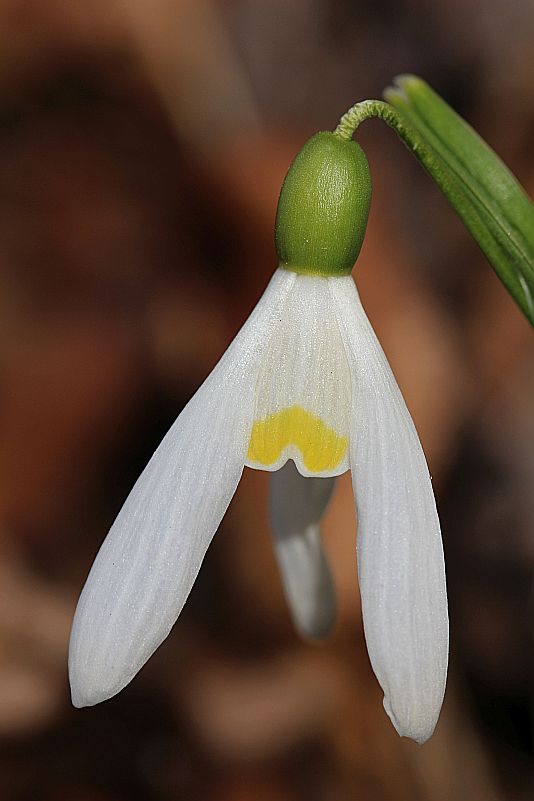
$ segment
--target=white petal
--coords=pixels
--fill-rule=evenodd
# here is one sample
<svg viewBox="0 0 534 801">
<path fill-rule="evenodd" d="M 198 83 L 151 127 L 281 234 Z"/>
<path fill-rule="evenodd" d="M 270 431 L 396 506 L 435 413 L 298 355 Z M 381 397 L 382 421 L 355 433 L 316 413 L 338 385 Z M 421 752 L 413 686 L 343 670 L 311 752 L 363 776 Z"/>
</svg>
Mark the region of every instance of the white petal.
<svg viewBox="0 0 534 801">
<path fill-rule="evenodd" d="M 365 314 L 352 279 L 348 277 L 329 280 L 336 303 L 352 376 L 351 464 L 358 523 L 358 563 L 366 639 L 372 666 L 385 694 L 384 705 L 398 733 L 422 742 L 431 735 L 438 718 L 445 687 L 448 656 L 448 622 L 445 571 L 440 529 L 428 468 L 415 428 L 385 356 Z"/>
<path fill-rule="evenodd" d="M 95 704 L 116 694 L 130 681 L 167 635 L 177 618 L 190 591 L 210 542 L 234 493 L 242 472 L 251 430 L 255 385 L 262 356 L 295 278 L 291 273 L 278 270 L 255 310 L 219 363 L 182 412 L 160 445 L 129 495 L 96 558 L 78 604 L 71 634 L 69 667 L 73 704 L 79 706 Z"/>
<path fill-rule="evenodd" d="M 332 577 L 321 544 L 319 524 L 331 496 L 336 478 L 306 478 L 301 476 L 292 462 L 288 462 L 281 470 L 270 474 L 270 509 L 275 548 L 286 596 L 296 628 L 305 636 L 313 638 L 325 638 L 331 631 L 335 621 L 336 605 L 335 592 Z"/>
<path fill-rule="evenodd" d="M 293 459 L 300 473 L 305 476 L 337 476 L 349 469 L 350 375 L 327 278 L 299 274 L 262 364 L 257 386 L 251 446 L 247 458 L 247 466 L 276 472 L 288 459 Z"/>
</svg>

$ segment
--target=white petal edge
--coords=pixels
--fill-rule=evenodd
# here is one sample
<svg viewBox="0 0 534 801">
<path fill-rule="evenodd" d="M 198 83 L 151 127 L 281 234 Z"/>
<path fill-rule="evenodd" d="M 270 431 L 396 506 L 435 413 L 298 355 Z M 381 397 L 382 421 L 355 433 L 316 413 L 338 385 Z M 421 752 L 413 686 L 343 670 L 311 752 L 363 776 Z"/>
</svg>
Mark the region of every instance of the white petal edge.
<svg viewBox="0 0 534 801">
<path fill-rule="evenodd" d="M 114 695 L 127 685 L 168 634 L 184 605 L 212 538 L 232 498 L 242 473 L 251 430 L 255 387 L 262 357 L 296 277 L 293 273 L 278 269 L 252 314 L 215 368 L 178 417 L 133 488 L 97 555 L 79 600 L 72 627 L 69 654 L 69 671 L 73 704 L 79 706 L 93 705 Z"/>
<path fill-rule="evenodd" d="M 358 565 L 365 633 L 371 664 L 384 692 L 384 706 L 399 734 L 423 743 L 431 736 L 439 715 L 445 688 L 448 658 L 448 620 L 445 569 L 439 521 L 426 460 L 414 425 L 383 351 L 367 318 L 352 277 L 330 279 L 352 377 L 351 464 L 357 519 Z"/>
<path fill-rule="evenodd" d="M 296 629 L 305 637 L 320 639 L 329 636 L 335 622 L 336 610 L 335 590 L 330 570 L 321 544 L 320 521 L 329 502 L 335 483 L 335 478 L 305 478 L 299 472 L 293 462 L 289 461 L 278 471 L 270 474 L 270 514 L 275 550 L 282 578 L 284 590 Z"/>
</svg>

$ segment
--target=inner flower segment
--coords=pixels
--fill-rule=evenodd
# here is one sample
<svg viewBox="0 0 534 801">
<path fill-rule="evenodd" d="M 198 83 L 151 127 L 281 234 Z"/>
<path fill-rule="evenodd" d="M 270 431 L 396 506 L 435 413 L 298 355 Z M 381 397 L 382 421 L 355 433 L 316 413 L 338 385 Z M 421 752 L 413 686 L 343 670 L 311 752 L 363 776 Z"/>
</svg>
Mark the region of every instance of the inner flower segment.
<svg viewBox="0 0 534 801">
<path fill-rule="evenodd" d="M 279 470 L 289 459 L 293 460 L 300 473 L 305 476 L 336 476 L 349 469 L 349 436 L 351 397 L 350 374 L 339 329 L 329 281 L 334 280 L 316 276 L 298 275 L 289 298 L 269 342 L 257 382 L 253 421 L 246 463 L 250 467 L 271 471 Z"/>
</svg>

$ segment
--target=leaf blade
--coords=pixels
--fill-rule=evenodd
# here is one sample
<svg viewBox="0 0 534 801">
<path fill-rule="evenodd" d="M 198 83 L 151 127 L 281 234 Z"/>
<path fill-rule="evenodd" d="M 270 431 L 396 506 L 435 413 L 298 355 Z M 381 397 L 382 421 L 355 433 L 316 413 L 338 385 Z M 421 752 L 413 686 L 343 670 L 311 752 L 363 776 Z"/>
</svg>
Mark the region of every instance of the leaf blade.
<svg viewBox="0 0 534 801">
<path fill-rule="evenodd" d="M 405 122 L 404 141 L 427 170 L 482 249 L 495 270 L 530 322 L 534 327 L 534 206 L 518 181 L 484 140 L 421 79 L 414 76 L 401 76 L 396 79 L 396 86 L 385 90 L 384 97 Z"/>
</svg>

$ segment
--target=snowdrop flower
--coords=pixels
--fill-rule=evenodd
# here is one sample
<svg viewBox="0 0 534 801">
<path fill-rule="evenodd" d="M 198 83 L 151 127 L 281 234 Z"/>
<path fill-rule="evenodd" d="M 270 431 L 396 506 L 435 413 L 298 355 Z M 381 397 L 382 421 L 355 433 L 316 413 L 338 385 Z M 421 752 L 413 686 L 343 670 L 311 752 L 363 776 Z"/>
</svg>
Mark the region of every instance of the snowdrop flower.
<svg viewBox="0 0 534 801">
<path fill-rule="evenodd" d="M 366 316 L 350 272 L 361 247 L 370 205 L 370 179 L 365 154 L 355 142 L 324 132 L 309 139 L 293 163 L 284 182 L 277 213 L 276 240 L 280 264 L 259 303 L 218 364 L 176 420 L 132 490 L 95 559 L 77 607 L 71 635 L 69 666 L 73 705 L 92 705 L 111 697 L 127 685 L 170 632 L 188 596 L 207 549 L 236 490 L 244 465 L 272 472 L 271 505 L 274 539 L 286 593 L 297 628 L 308 637 L 323 637 L 331 630 L 335 614 L 335 598 L 331 576 L 320 544 L 319 524 L 337 476 L 351 469 L 357 517 L 357 554 L 365 633 L 371 664 L 384 692 L 384 706 L 398 732 L 423 743 L 434 730 L 444 694 L 448 651 L 448 628 L 445 574 L 439 523 L 429 474 L 417 433 L 383 351 Z"/>
</svg>

